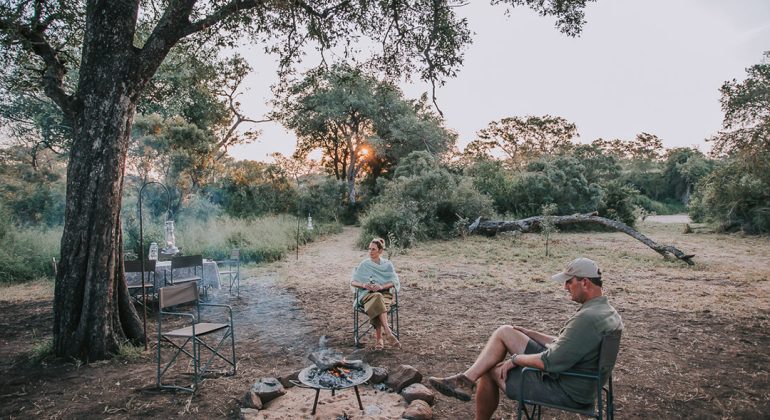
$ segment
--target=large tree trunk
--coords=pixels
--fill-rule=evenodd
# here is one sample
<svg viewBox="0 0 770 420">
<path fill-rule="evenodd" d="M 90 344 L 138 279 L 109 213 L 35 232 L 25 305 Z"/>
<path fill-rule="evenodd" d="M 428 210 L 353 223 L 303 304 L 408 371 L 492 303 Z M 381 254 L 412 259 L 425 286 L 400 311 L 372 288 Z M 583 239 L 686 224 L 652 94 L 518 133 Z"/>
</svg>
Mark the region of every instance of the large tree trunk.
<svg viewBox="0 0 770 420">
<path fill-rule="evenodd" d="M 120 343 L 127 339 L 140 344 L 144 339 L 141 321 L 130 301 L 123 271 L 120 212 L 125 164 L 131 126 L 136 106 L 136 94 L 131 75 L 135 61 L 132 43 L 137 10 L 134 2 L 118 1 L 108 5 L 89 2 L 86 36 L 84 40 L 83 57 L 73 119 L 73 139 L 67 176 L 67 198 L 65 222 L 61 245 L 61 258 L 55 287 L 53 336 L 55 353 L 60 356 L 73 357 L 84 361 L 103 359 L 116 352 Z"/>
<path fill-rule="evenodd" d="M 684 261 L 689 265 L 693 265 L 692 259 L 695 255 L 689 255 L 672 246 L 659 244 L 625 224 L 621 222 L 597 216 L 594 212 L 587 214 L 577 214 L 569 216 L 550 216 L 554 225 L 585 224 L 599 224 L 627 234 L 633 237 L 660 254 L 664 257 L 668 257 L 669 253 L 678 259 Z M 536 216 L 528 218 L 510 221 L 499 221 L 485 220 L 480 217 L 470 225 L 469 231 L 488 235 L 494 235 L 499 232 L 512 231 L 519 231 L 525 233 L 538 231 L 545 216 Z"/>
</svg>

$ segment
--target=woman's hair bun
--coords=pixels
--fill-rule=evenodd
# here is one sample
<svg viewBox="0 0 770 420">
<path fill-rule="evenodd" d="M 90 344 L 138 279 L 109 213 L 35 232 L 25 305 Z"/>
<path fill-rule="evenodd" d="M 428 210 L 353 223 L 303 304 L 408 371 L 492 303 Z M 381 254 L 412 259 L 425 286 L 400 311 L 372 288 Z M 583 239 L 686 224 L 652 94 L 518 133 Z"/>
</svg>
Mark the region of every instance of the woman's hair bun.
<svg viewBox="0 0 770 420">
<path fill-rule="evenodd" d="M 385 240 L 381 238 L 377 237 L 379 238 L 375 238 L 370 242 L 377 244 L 378 248 L 381 249 L 385 249 Z"/>
</svg>

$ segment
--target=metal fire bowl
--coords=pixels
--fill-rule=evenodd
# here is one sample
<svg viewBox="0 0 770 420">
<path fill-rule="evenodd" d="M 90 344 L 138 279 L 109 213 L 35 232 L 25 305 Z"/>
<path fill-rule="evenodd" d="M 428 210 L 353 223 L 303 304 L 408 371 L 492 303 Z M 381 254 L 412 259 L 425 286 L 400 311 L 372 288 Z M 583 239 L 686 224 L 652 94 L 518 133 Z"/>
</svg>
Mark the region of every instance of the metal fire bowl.
<svg viewBox="0 0 770 420">
<path fill-rule="evenodd" d="M 335 388 L 323 386 L 316 382 L 310 379 L 310 371 L 319 369 L 315 365 L 302 369 L 299 374 L 298 377 L 301 383 L 308 387 L 316 389 L 343 389 L 353 387 L 361 384 L 369 380 L 373 373 L 372 367 L 365 363 L 362 367 L 364 372 L 359 378 L 343 386 L 333 387 Z"/>
</svg>

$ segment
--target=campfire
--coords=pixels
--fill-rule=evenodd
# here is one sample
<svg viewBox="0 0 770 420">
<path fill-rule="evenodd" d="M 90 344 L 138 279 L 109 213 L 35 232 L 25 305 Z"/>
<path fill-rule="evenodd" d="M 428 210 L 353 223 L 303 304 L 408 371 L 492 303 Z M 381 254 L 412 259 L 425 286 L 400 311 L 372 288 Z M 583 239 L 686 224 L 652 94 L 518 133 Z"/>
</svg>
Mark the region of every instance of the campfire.
<svg viewBox="0 0 770 420">
<path fill-rule="evenodd" d="M 321 389 L 331 390 L 333 396 L 337 389 L 353 387 L 360 409 L 364 410 L 361 401 L 358 386 L 368 380 L 372 375 L 372 368 L 361 360 L 347 360 L 339 354 L 325 349 L 308 356 L 314 365 L 304 369 L 299 373 L 298 378 L 302 386 L 316 390 L 312 413 L 315 414 L 319 396 Z"/>
<path fill-rule="evenodd" d="M 244 406 L 241 410 L 241 416 L 245 419 L 264 418 L 260 416 L 253 416 L 257 411 L 268 407 L 262 405 L 268 402 L 270 410 L 274 410 L 277 416 L 268 418 L 294 418 L 307 416 L 308 410 L 302 405 L 309 404 L 308 393 L 297 389 L 287 392 L 284 388 L 301 388 L 315 391 L 311 416 L 315 416 L 320 411 L 321 418 L 349 418 L 351 413 L 361 410 L 361 415 L 378 418 L 428 418 L 432 416 L 431 406 L 436 399 L 431 391 L 421 384 L 422 374 L 410 365 L 400 365 L 393 373 L 382 367 L 373 367 L 362 360 L 352 360 L 356 357 L 345 358 L 340 352 L 327 348 L 322 337 L 318 350 L 307 356 L 311 364 L 297 372 L 278 378 L 260 378 L 251 387 L 244 397 Z M 352 399 L 350 393 L 335 395 L 335 391 L 353 388 L 356 398 Z M 331 397 L 325 397 L 319 406 L 319 398 L 322 390 L 331 391 Z M 364 387 L 359 390 L 359 385 L 370 383 L 371 387 Z M 362 402 L 362 398 L 366 400 L 366 409 Z M 280 417 L 284 412 L 288 417 Z"/>
</svg>

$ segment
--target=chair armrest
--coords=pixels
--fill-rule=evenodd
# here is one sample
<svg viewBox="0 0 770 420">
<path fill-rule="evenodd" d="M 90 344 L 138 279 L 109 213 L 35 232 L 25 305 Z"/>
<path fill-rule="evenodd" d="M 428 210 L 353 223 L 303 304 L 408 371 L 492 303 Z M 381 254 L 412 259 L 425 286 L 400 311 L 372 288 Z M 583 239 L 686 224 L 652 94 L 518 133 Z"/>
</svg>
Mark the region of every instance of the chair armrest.
<svg viewBox="0 0 770 420">
<path fill-rule="evenodd" d="M 194 315 L 190 313 L 186 312 L 172 312 L 160 311 L 159 313 L 162 315 L 170 315 L 177 316 L 190 317 L 194 319 Z"/>
<path fill-rule="evenodd" d="M 593 380 L 599 379 L 599 373 L 587 372 L 568 371 L 570 370 L 567 371 L 560 372 L 557 374 L 561 375 L 573 377 L 583 378 L 590 379 L 595 379 Z"/>
<path fill-rule="evenodd" d="M 598 373 L 588 372 L 581 372 L 566 370 L 568 371 L 556 372 L 552 372 L 559 375 L 591 379 L 598 379 L 599 377 Z M 542 372 L 549 373 L 543 370 L 531 367 L 524 367 L 522 370 L 522 378 L 526 373 L 531 372 Z"/>
<path fill-rule="evenodd" d="M 229 310 L 228 311 L 232 312 L 232 309 L 230 305 L 220 304 L 208 303 L 200 302 L 199 304 L 200 306 L 217 307 L 227 308 Z"/>
<path fill-rule="evenodd" d="M 188 317 L 192 320 L 191 323 L 195 324 L 195 317 L 192 313 L 184 312 L 166 312 L 161 310 L 160 312 L 159 310 L 159 315 L 163 316 L 164 315 L 169 316 L 173 316 Z"/>
<path fill-rule="evenodd" d="M 201 302 L 200 301 L 199 306 L 204 307 L 211 307 L 226 308 L 229 314 L 229 318 L 232 322 L 233 317 L 232 312 L 232 307 L 229 305 L 222 304 L 206 303 Z"/>
</svg>

